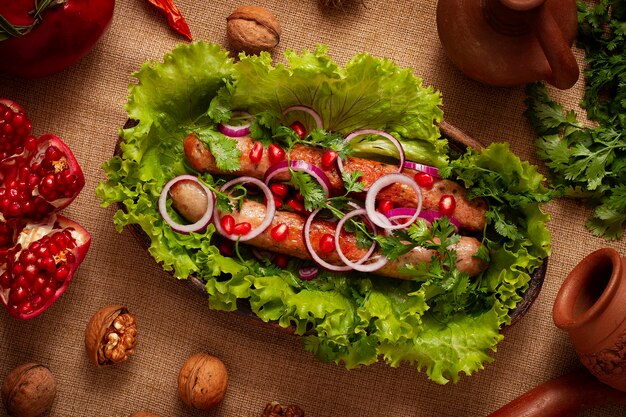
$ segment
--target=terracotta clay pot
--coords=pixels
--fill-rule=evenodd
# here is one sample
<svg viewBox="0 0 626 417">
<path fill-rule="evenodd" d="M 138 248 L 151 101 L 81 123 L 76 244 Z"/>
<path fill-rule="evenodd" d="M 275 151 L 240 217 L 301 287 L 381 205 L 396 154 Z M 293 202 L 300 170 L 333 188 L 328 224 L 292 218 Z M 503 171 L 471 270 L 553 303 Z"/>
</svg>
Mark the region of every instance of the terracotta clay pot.
<svg viewBox="0 0 626 417">
<path fill-rule="evenodd" d="M 575 84 L 579 76 L 579 68 L 571 48 L 577 32 L 577 17 L 576 0 L 439 0 L 437 6 L 437 27 L 440 40 L 448 57 L 467 76 L 483 83 L 496 86 L 513 86 L 543 80 L 561 89 L 568 89 Z"/>
<path fill-rule="evenodd" d="M 568 332 L 581 362 L 600 381 L 620 391 L 626 391 L 626 270 L 625 261 L 615 249 L 603 248 L 592 253 L 586 257 L 571 271 L 557 294 L 553 308 L 553 320 L 558 327 Z"/>
</svg>

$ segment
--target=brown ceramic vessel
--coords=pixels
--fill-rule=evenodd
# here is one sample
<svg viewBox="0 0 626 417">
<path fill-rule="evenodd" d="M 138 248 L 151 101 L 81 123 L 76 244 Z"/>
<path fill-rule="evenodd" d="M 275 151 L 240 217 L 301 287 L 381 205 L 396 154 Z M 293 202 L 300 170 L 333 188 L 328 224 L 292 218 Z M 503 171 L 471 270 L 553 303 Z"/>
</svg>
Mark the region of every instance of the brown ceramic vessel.
<svg viewBox="0 0 626 417">
<path fill-rule="evenodd" d="M 437 6 L 437 27 L 439 36 L 445 51 L 453 63 L 469 77 L 486 84 L 497 86 L 512 86 L 543 80 L 561 89 L 568 89 L 575 84 L 579 76 L 579 68 L 571 48 L 577 32 L 577 17 L 576 0 L 439 0 Z"/>
<path fill-rule="evenodd" d="M 588 255 L 572 270 L 562 285 L 556 297 L 553 309 L 553 320 L 558 327 L 568 332 L 580 360 L 591 373 L 602 382 L 621 391 L 626 391 L 626 259 L 621 257 L 617 251 L 611 248 L 603 248 Z"/>
</svg>

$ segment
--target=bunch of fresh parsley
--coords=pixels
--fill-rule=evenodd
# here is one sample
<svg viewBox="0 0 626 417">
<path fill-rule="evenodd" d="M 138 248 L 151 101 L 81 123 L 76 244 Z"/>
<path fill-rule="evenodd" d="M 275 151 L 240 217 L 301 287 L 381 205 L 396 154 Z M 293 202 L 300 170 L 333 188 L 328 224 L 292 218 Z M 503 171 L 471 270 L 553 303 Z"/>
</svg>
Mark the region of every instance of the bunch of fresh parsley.
<svg viewBox="0 0 626 417">
<path fill-rule="evenodd" d="M 585 50 L 587 67 L 584 73 L 586 82 L 585 93 L 580 106 L 587 111 L 587 118 L 598 123 L 596 127 L 589 127 L 578 121 L 575 111 L 564 111 L 561 105 L 551 99 L 545 86 L 541 84 L 533 84 L 528 87 L 526 115 L 540 136 L 535 142 L 539 156 L 552 171 L 552 182 L 568 197 L 581 198 L 595 210 L 586 224 L 593 234 L 611 240 L 620 238 L 623 234 L 626 220 L 626 138 L 623 132 L 626 122 L 626 3 L 620 0 L 601 0 L 591 5 L 579 1 L 579 29 L 577 45 Z"/>
</svg>

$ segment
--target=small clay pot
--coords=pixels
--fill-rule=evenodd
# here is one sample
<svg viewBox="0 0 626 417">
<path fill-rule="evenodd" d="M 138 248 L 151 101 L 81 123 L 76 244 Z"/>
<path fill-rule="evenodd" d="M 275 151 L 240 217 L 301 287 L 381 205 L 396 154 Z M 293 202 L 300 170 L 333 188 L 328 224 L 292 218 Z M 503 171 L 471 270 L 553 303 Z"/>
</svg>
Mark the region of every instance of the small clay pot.
<svg viewBox="0 0 626 417">
<path fill-rule="evenodd" d="M 439 37 L 446 53 L 452 62 L 469 77 L 483 83 L 501 87 L 520 85 L 535 81 L 545 80 L 559 89 L 567 89 L 574 85 L 579 76 L 578 64 L 571 50 L 577 31 L 577 9 L 575 0 L 438 0 L 437 11 L 437 28 Z"/>
<path fill-rule="evenodd" d="M 603 248 L 588 255 L 571 271 L 558 292 L 553 308 L 553 320 L 558 327 L 568 332 L 580 360 L 589 371 L 602 382 L 621 391 L 626 391 L 626 261 L 614 248 Z"/>
</svg>

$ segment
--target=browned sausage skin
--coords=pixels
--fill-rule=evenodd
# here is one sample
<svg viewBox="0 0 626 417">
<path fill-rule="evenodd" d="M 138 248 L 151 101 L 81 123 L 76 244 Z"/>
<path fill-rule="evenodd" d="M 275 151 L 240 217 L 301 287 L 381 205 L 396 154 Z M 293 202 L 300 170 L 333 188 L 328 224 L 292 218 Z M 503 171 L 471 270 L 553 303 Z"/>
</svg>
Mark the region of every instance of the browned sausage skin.
<svg viewBox="0 0 626 417">
<path fill-rule="evenodd" d="M 249 176 L 262 179 L 271 164 L 265 151 L 260 161 L 256 164 L 250 161 L 249 155 L 253 145 L 252 139 L 248 137 L 237 138 L 237 147 L 241 154 L 240 163 L 240 169 L 235 171 L 223 171 L 218 169 L 214 158 L 205 146 L 194 134 L 189 134 L 184 142 L 184 152 L 191 166 L 197 171 L 236 176 Z M 421 188 L 424 209 L 437 210 L 441 196 L 447 194 L 455 195 L 456 207 L 454 214 L 461 224 L 461 228 L 472 231 L 482 231 L 485 225 L 487 205 L 483 199 L 468 200 L 466 190 L 456 182 L 444 179 L 436 180 L 432 189 Z M 335 195 L 343 193 L 344 187 L 339 170 L 335 167 L 328 169 L 322 168 L 321 160 L 324 150 L 309 146 L 295 145 L 289 156 L 291 160 L 302 160 L 317 166 L 325 172 L 331 185 L 330 192 Z M 349 157 L 344 164 L 344 172 L 359 172 L 363 173 L 361 180 L 367 188 L 384 174 L 397 172 L 396 166 L 361 158 Z M 408 207 L 415 206 L 416 196 L 413 189 L 403 184 L 394 184 L 382 190 L 378 195 L 378 200 L 387 199 L 392 200 L 400 207 Z M 404 169 L 403 173 L 412 178 L 416 172 L 412 170 Z M 274 177 L 278 180 L 288 180 L 288 173 Z"/>
<path fill-rule="evenodd" d="M 311 259 L 304 242 L 303 235 L 305 220 L 301 215 L 295 213 L 277 210 L 272 223 L 266 230 L 256 237 L 245 242 L 256 247 L 302 259 Z M 459 242 L 449 249 L 456 251 L 457 257 L 456 267 L 461 271 L 467 273 L 471 276 L 475 276 L 482 272 L 486 266 L 483 262 L 474 256 L 481 245 L 479 241 L 472 237 L 463 236 Z M 375 272 L 375 274 L 388 277 L 403 279 L 413 279 L 403 271 L 405 265 L 429 262 L 436 253 L 431 250 L 417 248 L 395 260 L 389 262 L 383 267 Z M 320 239 L 326 234 L 334 234 L 337 224 L 316 218 L 312 221 L 309 234 L 313 250 L 326 262 L 333 264 L 341 265 L 342 263 L 336 252 L 324 253 L 320 251 Z M 236 223 L 249 222 L 253 228 L 258 227 L 263 221 L 266 211 L 265 205 L 251 200 L 246 200 L 239 211 L 230 213 L 235 219 Z M 354 235 L 342 229 L 340 237 L 342 251 L 349 259 L 356 260 L 362 257 L 366 251 L 357 247 Z M 271 235 L 272 228 L 284 223 L 289 226 L 289 232 L 286 239 L 281 241 L 274 240 Z"/>
</svg>

